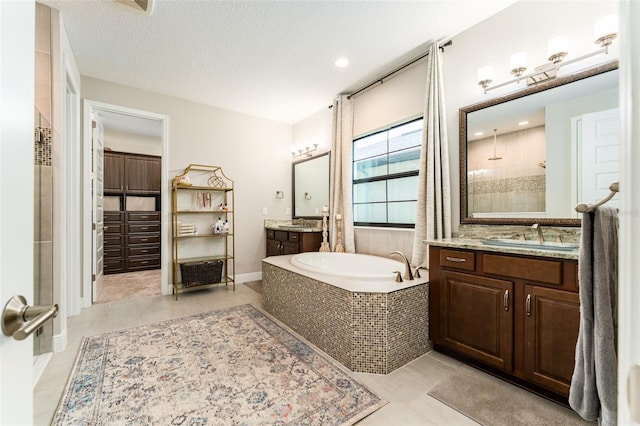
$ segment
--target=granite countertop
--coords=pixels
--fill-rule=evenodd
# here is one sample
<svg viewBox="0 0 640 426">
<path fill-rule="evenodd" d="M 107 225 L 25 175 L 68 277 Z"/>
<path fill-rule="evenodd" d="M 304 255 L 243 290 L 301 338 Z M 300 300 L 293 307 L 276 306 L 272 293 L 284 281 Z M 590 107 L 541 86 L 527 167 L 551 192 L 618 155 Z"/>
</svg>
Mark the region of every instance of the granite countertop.
<svg viewBox="0 0 640 426">
<path fill-rule="evenodd" d="M 483 243 L 483 239 L 459 238 L 449 238 L 445 239 L 425 240 L 425 244 L 441 247 L 478 250 L 492 252 L 516 254 L 552 258 L 578 260 L 578 249 L 566 251 L 557 250 L 533 247 L 511 247 L 490 245 Z"/>
<path fill-rule="evenodd" d="M 264 228 L 270 230 L 277 230 L 301 232 L 322 232 L 321 221 L 305 219 L 296 219 L 292 220 L 264 220 Z"/>
</svg>

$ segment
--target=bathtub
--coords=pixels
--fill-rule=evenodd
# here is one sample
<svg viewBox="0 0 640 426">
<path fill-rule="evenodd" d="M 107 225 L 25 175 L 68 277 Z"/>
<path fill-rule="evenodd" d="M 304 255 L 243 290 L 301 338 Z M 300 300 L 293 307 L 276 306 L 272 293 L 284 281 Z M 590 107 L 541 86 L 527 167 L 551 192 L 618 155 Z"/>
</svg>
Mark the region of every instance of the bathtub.
<svg viewBox="0 0 640 426">
<path fill-rule="evenodd" d="M 360 254 L 346 253 L 320 252 L 308 252 L 295 255 L 289 259 L 293 265 L 298 267 L 307 271 L 345 278 L 351 278 L 361 280 L 379 280 L 394 281 L 395 277 L 394 271 L 404 271 L 404 264 L 392 259 L 385 258 Z"/>
<path fill-rule="evenodd" d="M 265 310 L 352 371 L 382 374 L 387 374 L 425 353 L 431 349 L 432 345 L 428 338 L 428 278 L 424 277 L 410 281 L 396 283 L 394 271 L 403 271 L 404 264 L 392 259 L 357 254 L 313 252 L 294 255 L 274 256 L 264 259 L 262 264 L 263 306 Z"/>
</svg>

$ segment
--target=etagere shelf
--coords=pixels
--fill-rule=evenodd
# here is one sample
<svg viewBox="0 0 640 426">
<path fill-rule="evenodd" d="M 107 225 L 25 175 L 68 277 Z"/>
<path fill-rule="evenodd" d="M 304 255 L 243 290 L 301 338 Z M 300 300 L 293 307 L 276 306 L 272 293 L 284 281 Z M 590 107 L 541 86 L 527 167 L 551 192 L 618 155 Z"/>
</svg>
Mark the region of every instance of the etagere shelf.
<svg viewBox="0 0 640 426">
<path fill-rule="evenodd" d="M 191 164 L 182 173 L 174 178 L 172 186 L 172 225 L 173 247 L 173 289 L 177 301 L 180 292 L 209 287 L 221 284 L 232 285 L 235 291 L 235 259 L 234 182 L 225 175 L 219 166 Z"/>
</svg>

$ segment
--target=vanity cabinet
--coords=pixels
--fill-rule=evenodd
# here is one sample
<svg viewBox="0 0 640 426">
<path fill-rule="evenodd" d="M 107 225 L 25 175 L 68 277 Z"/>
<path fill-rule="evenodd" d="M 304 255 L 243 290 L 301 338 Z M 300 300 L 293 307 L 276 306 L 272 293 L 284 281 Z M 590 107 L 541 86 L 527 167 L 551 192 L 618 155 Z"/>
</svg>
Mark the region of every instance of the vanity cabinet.
<svg viewBox="0 0 640 426">
<path fill-rule="evenodd" d="M 304 252 L 319 251 L 322 240 L 321 232 L 298 232 L 279 230 L 274 230 L 268 229 L 266 232 L 266 256 L 272 256 L 292 254 L 296 254 Z"/>
<path fill-rule="evenodd" d="M 574 364 L 574 357 L 579 325 L 579 302 L 576 260 L 537 257 L 430 246 L 430 305 L 429 309 L 431 338 L 438 349 L 492 370 L 538 391 L 543 390 L 562 399 L 568 395 Z"/>
</svg>

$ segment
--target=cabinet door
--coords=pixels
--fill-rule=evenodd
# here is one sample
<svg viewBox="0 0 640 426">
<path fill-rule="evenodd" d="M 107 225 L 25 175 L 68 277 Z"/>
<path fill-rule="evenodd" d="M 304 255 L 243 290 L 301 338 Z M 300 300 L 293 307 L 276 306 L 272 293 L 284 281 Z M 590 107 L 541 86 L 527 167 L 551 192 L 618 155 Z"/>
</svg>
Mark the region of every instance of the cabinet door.
<svg viewBox="0 0 640 426">
<path fill-rule="evenodd" d="M 511 372 L 513 365 L 513 282 L 489 278 L 463 273 L 441 271 L 440 312 L 441 344 L 487 364 Z"/>
<path fill-rule="evenodd" d="M 282 242 L 282 254 L 284 255 L 293 254 L 297 254 L 300 252 L 298 243 L 284 242 Z"/>
<path fill-rule="evenodd" d="M 127 155 L 125 158 L 125 168 L 126 192 L 153 193 L 159 193 L 161 185 L 161 167 L 160 158 L 156 157 L 138 156 L 133 156 Z"/>
<path fill-rule="evenodd" d="M 281 254 L 280 251 L 280 241 L 272 239 L 267 239 L 267 256 L 276 256 Z"/>
<path fill-rule="evenodd" d="M 121 154 L 104 151 L 104 192 L 121 192 L 124 188 L 124 156 Z"/>
<path fill-rule="evenodd" d="M 568 396 L 575 359 L 575 350 L 579 327 L 580 314 L 579 297 L 578 293 L 571 292 L 530 285 L 525 286 L 524 372 L 527 379 L 560 393 Z"/>
</svg>

